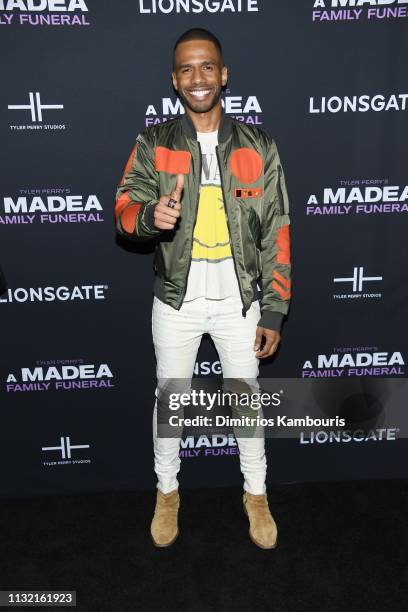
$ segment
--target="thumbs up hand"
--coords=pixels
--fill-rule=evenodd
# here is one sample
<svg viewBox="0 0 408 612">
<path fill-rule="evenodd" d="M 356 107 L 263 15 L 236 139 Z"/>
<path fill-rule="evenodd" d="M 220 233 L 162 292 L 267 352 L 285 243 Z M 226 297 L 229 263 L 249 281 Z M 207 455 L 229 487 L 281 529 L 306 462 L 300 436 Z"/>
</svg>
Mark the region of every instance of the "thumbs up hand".
<svg viewBox="0 0 408 612">
<path fill-rule="evenodd" d="M 168 195 L 161 196 L 155 207 L 154 214 L 154 224 L 157 229 L 174 229 L 176 223 L 181 213 L 181 196 L 184 186 L 185 178 L 184 174 L 177 174 L 176 184 L 174 190 Z"/>
</svg>

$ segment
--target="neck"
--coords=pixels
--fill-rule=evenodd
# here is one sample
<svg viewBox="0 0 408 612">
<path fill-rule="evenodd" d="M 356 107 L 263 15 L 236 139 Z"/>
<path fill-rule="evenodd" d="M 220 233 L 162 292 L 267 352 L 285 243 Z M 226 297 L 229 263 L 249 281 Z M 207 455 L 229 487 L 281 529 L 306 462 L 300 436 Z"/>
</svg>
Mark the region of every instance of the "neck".
<svg viewBox="0 0 408 612">
<path fill-rule="evenodd" d="M 192 121 L 197 132 L 211 132 L 216 131 L 219 127 L 221 121 L 222 109 L 221 102 L 219 102 L 214 108 L 209 111 L 205 113 L 196 113 L 187 107 L 185 107 L 186 112 L 190 117 Z"/>
</svg>

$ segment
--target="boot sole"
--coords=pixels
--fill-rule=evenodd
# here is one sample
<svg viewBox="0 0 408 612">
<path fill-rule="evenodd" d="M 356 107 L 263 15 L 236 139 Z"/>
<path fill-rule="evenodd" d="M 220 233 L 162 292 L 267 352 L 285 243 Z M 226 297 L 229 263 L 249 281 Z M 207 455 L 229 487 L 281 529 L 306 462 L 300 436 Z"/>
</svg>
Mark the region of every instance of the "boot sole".
<svg viewBox="0 0 408 612">
<path fill-rule="evenodd" d="M 177 532 L 174 538 L 169 542 L 165 544 L 160 544 L 156 542 L 152 535 L 152 541 L 155 547 L 162 548 L 170 546 L 175 542 L 179 534 L 179 530 L 177 530 Z"/>
<path fill-rule="evenodd" d="M 278 539 L 278 535 L 276 538 L 275 543 L 271 546 L 265 546 L 260 543 L 251 535 L 250 531 L 249 530 L 249 535 L 252 542 L 256 545 L 262 549 L 266 549 L 271 550 L 269 549 L 274 549 L 277 547 Z M 247 516 L 248 518 L 248 513 L 245 504 L 243 504 L 243 508 L 245 513 Z"/>
</svg>

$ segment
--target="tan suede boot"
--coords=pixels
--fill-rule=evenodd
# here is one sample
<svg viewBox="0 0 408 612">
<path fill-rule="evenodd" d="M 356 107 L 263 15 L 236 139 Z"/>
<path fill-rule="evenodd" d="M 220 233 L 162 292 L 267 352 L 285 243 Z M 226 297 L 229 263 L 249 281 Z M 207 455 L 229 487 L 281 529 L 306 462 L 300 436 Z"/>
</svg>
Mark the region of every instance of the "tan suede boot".
<svg viewBox="0 0 408 612">
<path fill-rule="evenodd" d="M 154 517 L 151 524 L 151 535 L 155 546 L 160 547 L 164 547 L 169 546 L 174 543 L 179 533 L 178 526 L 178 511 L 180 504 L 180 499 L 178 489 L 172 491 L 164 495 L 158 488 Z"/>
<path fill-rule="evenodd" d="M 277 526 L 269 510 L 267 494 L 255 495 L 245 492 L 243 496 L 243 500 L 244 510 L 249 519 L 250 525 L 249 534 L 252 541 L 258 546 L 264 549 L 271 549 L 277 547 Z"/>
</svg>

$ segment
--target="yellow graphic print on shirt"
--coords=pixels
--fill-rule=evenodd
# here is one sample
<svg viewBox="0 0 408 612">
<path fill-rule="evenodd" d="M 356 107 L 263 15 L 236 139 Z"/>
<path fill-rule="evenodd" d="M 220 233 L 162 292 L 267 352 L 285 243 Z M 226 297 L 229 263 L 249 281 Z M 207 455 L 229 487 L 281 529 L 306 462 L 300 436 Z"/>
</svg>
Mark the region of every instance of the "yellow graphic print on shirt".
<svg viewBox="0 0 408 612">
<path fill-rule="evenodd" d="M 206 260 L 210 263 L 215 263 L 227 259 L 232 258 L 228 228 L 221 187 L 214 185 L 202 185 L 201 188 L 196 223 L 193 236 L 192 259 L 196 261 Z"/>
</svg>

